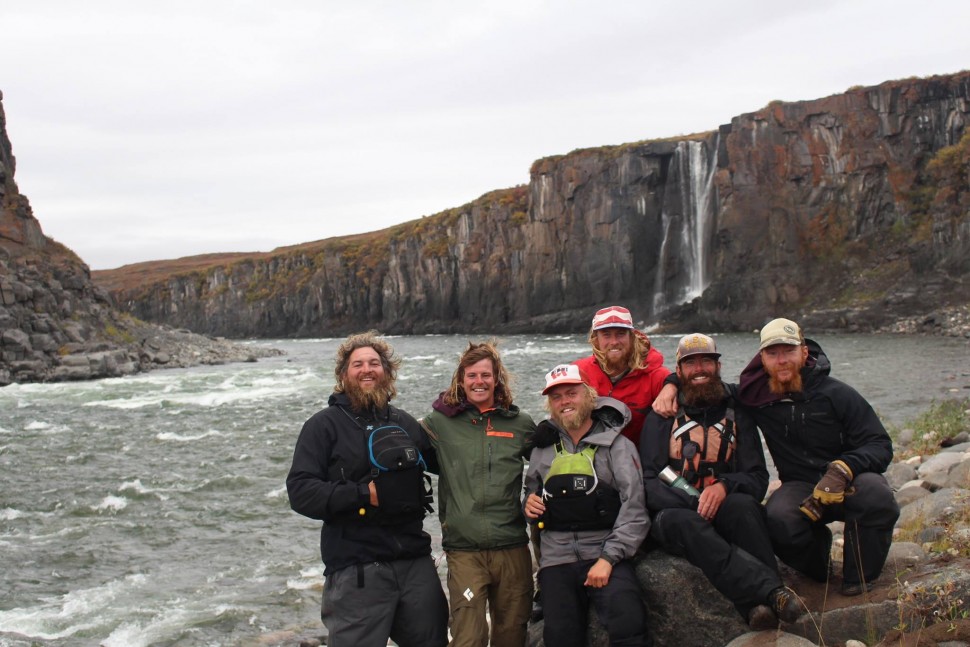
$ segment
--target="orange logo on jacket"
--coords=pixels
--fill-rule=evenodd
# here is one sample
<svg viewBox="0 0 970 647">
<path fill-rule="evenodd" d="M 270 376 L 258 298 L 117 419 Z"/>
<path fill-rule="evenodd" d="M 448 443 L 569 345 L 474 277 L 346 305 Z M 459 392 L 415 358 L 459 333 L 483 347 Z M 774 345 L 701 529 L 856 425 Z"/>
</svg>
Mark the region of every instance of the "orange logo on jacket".
<svg viewBox="0 0 970 647">
<path fill-rule="evenodd" d="M 515 434 L 511 432 L 507 432 L 495 430 L 492 426 L 491 422 L 491 418 L 487 418 L 487 426 L 485 432 L 486 436 L 508 438 L 514 438 Z"/>
</svg>

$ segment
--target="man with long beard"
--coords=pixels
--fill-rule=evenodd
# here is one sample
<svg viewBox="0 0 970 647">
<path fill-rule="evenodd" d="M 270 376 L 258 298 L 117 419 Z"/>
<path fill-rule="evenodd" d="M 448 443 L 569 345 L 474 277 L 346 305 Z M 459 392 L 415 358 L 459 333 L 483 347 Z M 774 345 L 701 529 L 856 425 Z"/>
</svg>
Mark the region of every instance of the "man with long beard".
<svg viewBox="0 0 970 647">
<path fill-rule="evenodd" d="M 384 647 L 390 638 L 403 647 L 446 646 L 448 607 L 431 555 L 431 538 L 422 528 L 422 520 L 430 506 L 431 492 L 423 470 L 437 471 L 436 456 L 424 431 L 413 417 L 388 403 L 396 394 L 395 381 L 400 362 L 387 342 L 373 331 L 349 336 L 337 350 L 335 371 L 336 387 L 328 402 L 329 406 L 306 421 L 297 442 L 286 485 L 292 509 L 302 515 L 324 521 L 321 534 L 321 556 L 326 568 L 321 617 L 328 630 L 327 644 L 333 647 Z"/>
<path fill-rule="evenodd" d="M 641 331 L 636 329 L 630 311 L 623 306 L 610 306 L 599 310 L 594 314 L 588 338 L 593 351 L 591 356 L 575 361 L 591 386 L 601 396 L 615 398 L 627 405 L 631 412 L 631 419 L 621 432 L 638 447 L 644 419 L 670 371 L 663 366 L 664 356 L 651 345 L 649 338 Z"/>
<path fill-rule="evenodd" d="M 586 644 L 587 606 L 591 600 L 613 646 L 639 646 L 646 643 L 645 615 L 639 586 L 631 560 L 649 530 L 650 520 L 645 506 L 642 473 L 634 445 L 619 432 L 630 418 L 629 408 L 617 399 L 597 397 L 595 391 L 585 384 L 577 365 L 559 365 L 547 374 L 545 390 L 552 428 L 557 432 L 555 443 L 532 451 L 526 478 L 525 516 L 540 530 L 541 546 L 538 579 L 543 592 L 546 621 L 543 630 L 544 644 L 559 647 L 580 647 Z"/>
<path fill-rule="evenodd" d="M 768 533 L 764 509 L 760 504 L 767 490 L 768 474 L 760 438 L 753 420 L 730 399 L 720 376 L 720 355 L 712 338 L 701 334 L 689 334 L 678 341 L 676 373 L 680 382 L 680 415 L 674 420 L 651 411 L 645 419 L 640 448 L 647 504 L 653 518 L 650 536 L 665 550 L 686 559 L 699 568 L 718 591 L 730 600 L 755 631 L 776 627 L 778 619 L 792 624 L 803 611 L 793 592 L 782 584 Z M 699 491 L 699 496 L 663 481 L 671 472 Z"/>
<path fill-rule="evenodd" d="M 883 473 L 893 458 L 891 439 L 868 402 L 853 388 L 829 376 L 831 365 L 818 343 L 804 337 L 797 323 L 787 319 L 775 319 L 761 329 L 759 352 L 742 372 L 737 398 L 750 409 L 765 438 L 783 485 L 771 495 L 767 504 L 768 526 L 776 554 L 790 566 L 819 581 L 828 581 L 832 535 L 826 524 L 837 519 L 845 522 L 841 593 L 851 596 L 865 592 L 881 572 L 888 554 L 899 509 Z"/>
</svg>

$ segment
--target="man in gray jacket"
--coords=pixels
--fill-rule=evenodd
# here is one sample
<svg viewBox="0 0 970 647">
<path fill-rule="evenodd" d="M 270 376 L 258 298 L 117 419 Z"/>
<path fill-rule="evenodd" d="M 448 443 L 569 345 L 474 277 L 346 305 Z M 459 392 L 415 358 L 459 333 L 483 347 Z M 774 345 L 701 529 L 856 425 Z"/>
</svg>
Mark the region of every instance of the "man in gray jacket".
<svg viewBox="0 0 970 647">
<path fill-rule="evenodd" d="M 584 381 L 577 365 L 559 365 L 547 374 L 544 391 L 551 418 L 540 425 L 550 425 L 558 438 L 553 444 L 533 450 L 526 478 L 525 516 L 540 530 L 541 550 L 538 579 L 543 592 L 546 621 L 543 636 L 546 645 L 581 647 L 586 644 L 587 608 L 591 600 L 613 646 L 639 646 L 646 643 L 646 623 L 640 588 L 630 560 L 646 536 L 650 526 L 637 450 L 631 441 L 619 433 L 631 417 L 628 407 L 618 400 L 598 396 Z"/>
</svg>

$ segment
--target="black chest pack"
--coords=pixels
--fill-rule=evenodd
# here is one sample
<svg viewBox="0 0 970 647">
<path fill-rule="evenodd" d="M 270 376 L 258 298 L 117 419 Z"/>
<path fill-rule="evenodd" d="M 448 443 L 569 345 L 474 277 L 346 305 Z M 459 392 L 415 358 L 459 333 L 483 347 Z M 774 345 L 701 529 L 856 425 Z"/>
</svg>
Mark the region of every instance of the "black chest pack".
<svg viewBox="0 0 970 647">
<path fill-rule="evenodd" d="M 541 491 L 546 510 L 540 520 L 540 529 L 545 530 L 561 530 L 574 531 L 612 528 L 618 516 L 621 505 L 619 492 L 598 478 L 594 466 L 595 455 L 598 447 L 589 445 L 574 454 L 565 450 L 560 439 L 556 444 L 556 456 L 553 460 Z"/>
<path fill-rule="evenodd" d="M 430 476 L 425 473 L 427 466 L 421 452 L 404 429 L 396 425 L 384 425 L 369 432 L 367 446 L 372 478 L 376 488 L 378 503 L 374 520 L 380 523 L 398 523 L 423 518 L 426 512 L 432 512 L 433 493 Z"/>
</svg>

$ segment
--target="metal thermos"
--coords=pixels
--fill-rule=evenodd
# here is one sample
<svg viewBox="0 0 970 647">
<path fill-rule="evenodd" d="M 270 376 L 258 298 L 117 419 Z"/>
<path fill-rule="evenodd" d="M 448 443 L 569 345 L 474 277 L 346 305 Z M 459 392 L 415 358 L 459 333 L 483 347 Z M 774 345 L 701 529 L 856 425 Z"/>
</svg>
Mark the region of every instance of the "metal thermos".
<svg viewBox="0 0 970 647">
<path fill-rule="evenodd" d="M 667 466 L 658 474 L 661 480 L 672 487 L 682 489 L 690 495 L 696 497 L 700 497 L 700 492 L 689 483 L 685 478 L 678 474 L 671 468 Z"/>
</svg>

